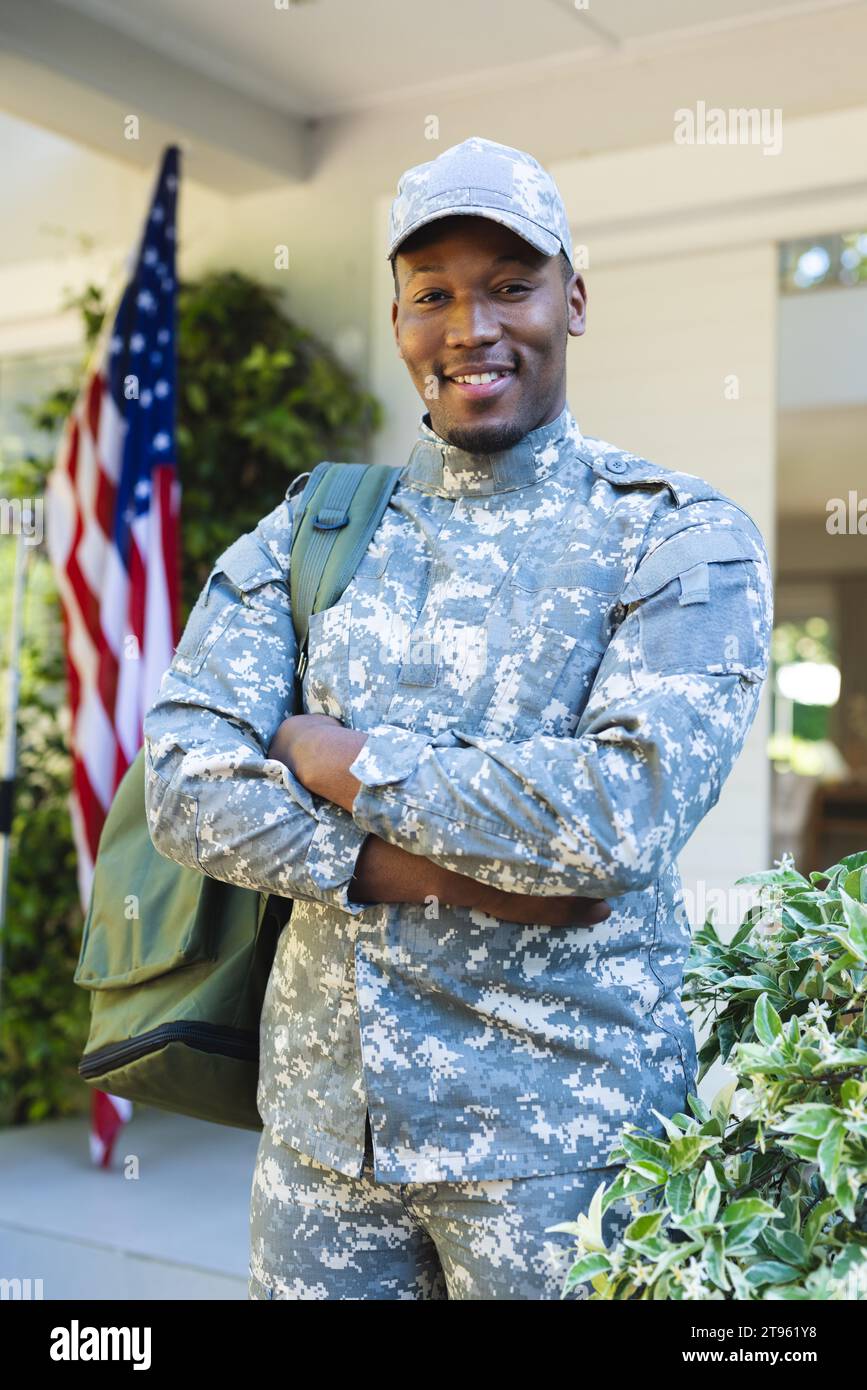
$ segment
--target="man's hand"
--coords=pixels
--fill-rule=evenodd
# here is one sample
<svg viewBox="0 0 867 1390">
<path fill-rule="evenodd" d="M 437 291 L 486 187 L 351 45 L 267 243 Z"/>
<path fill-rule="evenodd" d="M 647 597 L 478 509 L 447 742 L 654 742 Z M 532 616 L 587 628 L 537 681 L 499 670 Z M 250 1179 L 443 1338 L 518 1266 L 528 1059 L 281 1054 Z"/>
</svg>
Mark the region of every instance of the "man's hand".
<svg viewBox="0 0 867 1390">
<path fill-rule="evenodd" d="M 368 737 L 363 731 L 348 729 L 331 716 L 320 714 L 301 714 L 287 718 L 278 728 L 268 749 L 268 756 L 283 762 L 293 774 L 308 790 L 329 800 L 351 813 L 354 799 L 361 783 L 347 771 Z"/>
</svg>

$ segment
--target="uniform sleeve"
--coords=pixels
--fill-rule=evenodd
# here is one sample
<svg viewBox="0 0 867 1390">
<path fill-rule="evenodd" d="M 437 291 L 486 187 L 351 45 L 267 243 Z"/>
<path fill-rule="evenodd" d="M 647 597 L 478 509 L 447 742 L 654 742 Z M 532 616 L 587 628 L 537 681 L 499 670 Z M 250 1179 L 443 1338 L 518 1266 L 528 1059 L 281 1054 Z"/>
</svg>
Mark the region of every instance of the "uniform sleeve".
<svg viewBox="0 0 867 1390">
<path fill-rule="evenodd" d="M 224 881 L 275 895 L 322 902 L 356 916 L 371 905 L 351 899 L 350 884 L 366 834 L 343 808 L 310 793 L 281 762 L 266 755 L 279 724 L 295 711 L 294 672 L 298 654 L 288 586 L 289 545 L 293 512 L 288 497 L 251 531 L 242 535 L 219 557 L 193 609 L 171 663 L 143 723 L 147 816 L 153 844 L 165 857 Z"/>
<path fill-rule="evenodd" d="M 450 729 L 434 739 L 386 725 L 375 725 L 349 769 L 362 783 L 352 805 L 356 824 L 444 867 L 510 892 L 611 897 L 648 887 L 677 855 L 707 812 L 714 806 L 754 720 L 767 671 L 772 623 L 771 574 L 762 536 L 745 512 L 704 502 L 667 517 L 656 534 L 645 538 L 641 560 L 619 598 L 622 617 L 606 650 L 577 728 L 570 738 L 540 734 L 517 742 Z"/>
</svg>

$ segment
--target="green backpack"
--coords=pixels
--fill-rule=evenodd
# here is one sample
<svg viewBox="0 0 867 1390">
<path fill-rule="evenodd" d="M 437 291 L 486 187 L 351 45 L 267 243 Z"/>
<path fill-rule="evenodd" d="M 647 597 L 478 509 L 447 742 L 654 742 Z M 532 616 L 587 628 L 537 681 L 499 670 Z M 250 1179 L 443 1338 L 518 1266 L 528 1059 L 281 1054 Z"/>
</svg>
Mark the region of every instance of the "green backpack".
<svg viewBox="0 0 867 1390">
<path fill-rule="evenodd" d="M 144 796 L 144 749 L 140 750 L 117 788 L 101 832 L 75 982 L 91 992 L 91 1030 L 77 1071 L 90 1086 L 134 1101 L 236 1127 L 262 1129 L 256 1103 L 259 1063 L 259 1021 L 278 937 L 291 912 L 292 900 L 226 883 L 169 860 L 153 847 L 146 818 Z M 300 656 L 296 674 L 296 713 L 301 709 L 299 680 L 306 661 L 309 615 L 335 603 L 350 581 L 386 508 L 400 471 L 389 466 L 322 462 L 311 471 L 296 513 L 290 551 L 290 597 Z M 130 917 L 130 902 L 137 900 L 135 916 Z"/>
</svg>

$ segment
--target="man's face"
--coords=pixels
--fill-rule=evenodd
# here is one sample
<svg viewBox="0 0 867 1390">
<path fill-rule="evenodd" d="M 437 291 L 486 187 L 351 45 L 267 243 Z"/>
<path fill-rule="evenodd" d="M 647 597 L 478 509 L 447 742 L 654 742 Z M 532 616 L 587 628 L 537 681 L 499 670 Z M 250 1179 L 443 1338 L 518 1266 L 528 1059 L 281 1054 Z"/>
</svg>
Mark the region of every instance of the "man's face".
<svg viewBox="0 0 867 1390">
<path fill-rule="evenodd" d="M 456 216 L 436 220 L 404 243 L 395 258 L 400 294 L 392 304 L 392 321 L 398 350 L 429 413 L 432 427 L 446 441 L 471 452 L 486 453 L 510 447 L 533 429 L 556 418 L 566 403 L 566 350 L 568 335 L 581 336 L 585 327 L 586 292 L 581 276 L 574 273 L 564 285 L 559 256 L 546 257 L 509 229 L 484 217 Z M 483 373 L 500 369 L 507 374 L 483 385 L 461 384 L 455 376 Z"/>
</svg>

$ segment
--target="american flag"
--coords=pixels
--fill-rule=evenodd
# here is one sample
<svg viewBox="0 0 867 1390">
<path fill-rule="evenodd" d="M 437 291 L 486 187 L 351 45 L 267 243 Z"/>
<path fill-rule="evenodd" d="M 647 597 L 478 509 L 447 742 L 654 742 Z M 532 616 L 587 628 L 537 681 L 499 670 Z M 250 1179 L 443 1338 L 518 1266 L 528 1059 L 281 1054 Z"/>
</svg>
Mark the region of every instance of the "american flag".
<svg viewBox="0 0 867 1390">
<path fill-rule="evenodd" d="M 143 743 L 142 723 L 179 640 L 180 490 L 175 457 L 175 241 L 179 162 L 178 148 L 165 149 L 143 233 L 127 265 L 128 278 L 115 313 L 107 319 L 61 439 L 46 491 L 46 539 L 61 598 L 71 720 L 73 780 L 70 806 L 82 911 L 87 911 L 100 832 L 117 787 Z M 128 1100 L 93 1093 L 91 1150 L 94 1161 L 108 1167 L 115 1133 L 132 1111 Z"/>
</svg>

